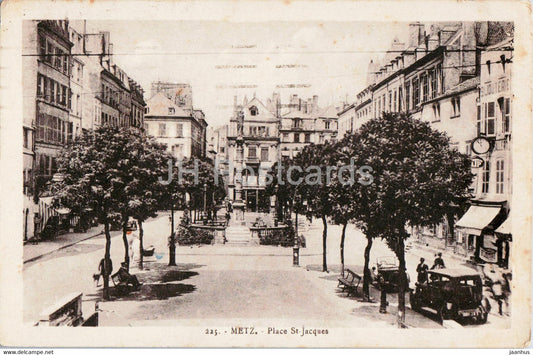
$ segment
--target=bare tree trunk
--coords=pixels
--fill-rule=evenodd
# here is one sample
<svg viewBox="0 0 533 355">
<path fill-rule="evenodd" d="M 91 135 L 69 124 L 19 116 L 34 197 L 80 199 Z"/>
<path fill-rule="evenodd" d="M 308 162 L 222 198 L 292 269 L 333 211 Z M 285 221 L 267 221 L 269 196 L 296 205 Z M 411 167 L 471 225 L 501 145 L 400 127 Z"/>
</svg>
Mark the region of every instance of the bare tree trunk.
<svg viewBox="0 0 533 355">
<path fill-rule="evenodd" d="M 403 328 L 405 327 L 405 292 L 407 287 L 406 282 L 407 284 L 406 272 L 405 253 L 404 240 L 402 235 L 398 235 L 399 240 L 396 249 L 396 254 L 398 258 L 399 262 L 398 292 L 398 316 L 397 314 L 398 327 Z"/>
<path fill-rule="evenodd" d="M 323 229 L 323 272 L 328 272 L 327 265 L 327 220 L 325 215 L 322 215 Z"/>
<path fill-rule="evenodd" d="M 126 217 L 123 222 L 122 229 L 122 236 L 124 247 L 124 263 L 126 263 L 126 268 L 129 272 L 129 264 L 130 260 L 129 255 L 129 244 L 127 236 L 128 222 L 128 218 Z"/>
<path fill-rule="evenodd" d="M 370 253 L 373 242 L 373 238 L 368 232 L 366 236 L 367 240 L 367 244 L 365 248 L 364 255 L 364 267 L 363 290 L 363 301 L 370 301 L 370 286 L 371 274 L 369 266 L 370 258 Z"/>
<path fill-rule="evenodd" d="M 138 219 L 137 219 L 139 231 L 139 256 L 139 269 L 142 270 L 143 268 L 143 252 L 144 248 L 143 243 L 143 237 L 144 233 L 143 229 L 142 220 Z"/>
<path fill-rule="evenodd" d="M 102 272 L 103 276 L 103 296 L 104 300 L 110 300 L 109 287 L 109 273 L 106 272 L 106 265 L 110 265 L 111 260 L 110 255 L 111 240 L 109 222 L 106 215 L 104 218 L 104 228 L 106 240 L 105 248 L 104 261 L 104 271 Z"/>
<path fill-rule="evenodd" d="M 345 260 L 344 257 L 344 249 L 345 235 L 346 229 L 348 222 L 345 222 L 343 225 L 341 237 L 340 247 L 341 267 L 341 276 L 344 277 Z"/>
</svg>

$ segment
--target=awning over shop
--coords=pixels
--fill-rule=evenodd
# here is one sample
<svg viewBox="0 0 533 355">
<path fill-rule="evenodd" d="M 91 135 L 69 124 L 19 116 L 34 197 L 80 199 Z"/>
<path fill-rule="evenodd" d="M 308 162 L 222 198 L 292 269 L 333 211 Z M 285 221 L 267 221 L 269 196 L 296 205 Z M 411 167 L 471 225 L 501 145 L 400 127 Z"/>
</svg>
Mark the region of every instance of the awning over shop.
<svg viewBox="0 0 533 355">
<path fill-rule="evenodd" d="M 508 235 L 512 234 L 511 231 L 511 216 L 509 215 L 507 219 L 494 231 L 499 234 Z"/>
<path fill-rule="evenodd" d="M 472 205 L 456 224 L 456 227 L 464 229 L 467 233 L 479 236 L 484 228 L 486 228 L 495 218 L 499 213 L 502 207 L 498 206 L 482 206 Z"/>
</svg>

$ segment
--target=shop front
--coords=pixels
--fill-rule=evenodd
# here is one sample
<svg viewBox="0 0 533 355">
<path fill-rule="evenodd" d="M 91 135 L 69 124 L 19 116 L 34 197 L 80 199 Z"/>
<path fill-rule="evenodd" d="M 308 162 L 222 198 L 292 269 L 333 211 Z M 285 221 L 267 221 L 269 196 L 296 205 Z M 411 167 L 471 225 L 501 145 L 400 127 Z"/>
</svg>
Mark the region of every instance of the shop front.
<svg viewBox="0 0 533 355">
<path fill-rule="evenodd" d="M 505 207 L 505 202 L 489 203 L 491 202 L 477 202 L 473 201 L 472 204 L 464 215 L 456 223 L 457 239 L 464 242 L 465 251 L 465 255 L 470 255 L 473 260 L 478 263 L 496 263 L 503 266 L 508 265 L 509 253 L 509 246 L 507 241 L 501 237 L 501 233 L 497 232 L 499 227 L 502 226 L 507 217 L 507 210 Z"/>
</svg>

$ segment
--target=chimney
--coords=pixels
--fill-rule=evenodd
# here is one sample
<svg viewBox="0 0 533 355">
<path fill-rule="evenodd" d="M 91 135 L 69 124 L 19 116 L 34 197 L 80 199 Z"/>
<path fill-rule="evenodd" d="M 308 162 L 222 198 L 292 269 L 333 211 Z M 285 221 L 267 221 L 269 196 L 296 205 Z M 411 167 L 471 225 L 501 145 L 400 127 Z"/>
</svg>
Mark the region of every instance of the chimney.
<svg viewBox="0 0 533 355">
<path fill-rule="evenodd" d="M 318 107 L 318 95 L 314 95 L 313 98 L 313 108 L 315 111 Z"/>
<path fill-rule="evenodd" d="M 414 48 L 418 47 L 422 42 L 423 44 L 424 30 L 424 25 L 419 22 L 409 23 L 409 38 L 408 47 L 410 48 Z"/>
</svg>

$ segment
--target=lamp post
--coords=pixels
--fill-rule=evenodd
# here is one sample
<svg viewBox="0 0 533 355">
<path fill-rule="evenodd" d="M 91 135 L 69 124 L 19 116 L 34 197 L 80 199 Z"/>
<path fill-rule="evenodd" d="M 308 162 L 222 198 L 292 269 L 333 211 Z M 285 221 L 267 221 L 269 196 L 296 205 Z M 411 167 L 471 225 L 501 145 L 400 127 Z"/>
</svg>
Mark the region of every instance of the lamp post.
<svg viewBox="0 0 533 355">
<path fill-rule="evenodd" d="M 299 266 L 299 250 L 298 229 L 298 207 L 300 200 L 300 196 L 297 192 L 295 198 L 295 233 L 293 251 L 293 266 Z"/>
<path fill-rule="evenodd" d="M 204 201 L 203 202 L 203 220 L 204 224 L 207 224 L 207 185 L 208 184 L 204 183 L 203 188 Z"/>
</svg>

